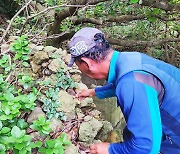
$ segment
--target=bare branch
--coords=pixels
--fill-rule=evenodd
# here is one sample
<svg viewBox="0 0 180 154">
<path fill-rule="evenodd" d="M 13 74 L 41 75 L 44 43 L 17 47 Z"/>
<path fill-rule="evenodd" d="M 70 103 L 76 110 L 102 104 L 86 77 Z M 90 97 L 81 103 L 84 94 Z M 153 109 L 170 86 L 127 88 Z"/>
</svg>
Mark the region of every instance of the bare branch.
<svg viewBox="0 0 180 154">
<path fill-rule="evenodd" d="M 101 25 L 103 24 L 103 20 L 99 19 L 91 18 L 83 18 L 79 19 L 75 18 L 71 20 L 74 25 L 77 25 L 83 23 L 90 23 L 94 24 Z"/>
<path fill-rule="evenodd" d="M 29 0 L 29 2 L 25 4 L 27 5 L 25 5 L 14 15 L 9 24 L 7 28 L 3 34 L 3 35 L 0 39 L 0 43 L 1 43 L 7 34 L 14 20 L 26 7 L 30 4 L 32 0 Z"/>
<path fill-rule="evenodd" d="M 140 20 L 145 18 L 145 15 L 121 15 L 123 16 L 113 17 L 115 16 L 111 16 L 105 21 L 116 22 L 128 22 L 134 20 Z"/>
</svg>

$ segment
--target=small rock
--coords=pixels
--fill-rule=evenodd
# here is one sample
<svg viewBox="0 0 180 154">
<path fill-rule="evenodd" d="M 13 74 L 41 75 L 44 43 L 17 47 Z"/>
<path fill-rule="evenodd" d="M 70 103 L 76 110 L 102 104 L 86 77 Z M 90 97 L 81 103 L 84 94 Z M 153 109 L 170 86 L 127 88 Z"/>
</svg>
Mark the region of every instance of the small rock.
<svg viewBox="0 0 180 154">
<path fill-rule="evenodd" d="M 82 122 L 79 129 L 79 138 L 77 138 L 81 141 L 88 142 L 92 142 L 93 138 L 94 139 L 98 132 L 101 128 L 103 126 L 102 122 L 101 122 L 96 119 L 92 117 L 92 119 L 91 120 L 86 122 Z"/>
<path fill-rule="evenodd" d="M 96 110 L 92 110 L 89 114 L 95 118 L 98 119 L 100 119 L 101 113 L 100 111 Z"/>
<path fill-rule="evenodd" d="M 44 64 L 43 62 L 41 66 L 44 68 L 46 68 L 49 64 L 49 62 L 44 62 Z"/>
<path fill-rule="evenodd" d="M 68 146 L 67 145 L 65 152 L 65 154 L 81 154 L 78 152 L 78 148 L 73 144 L 72 144 Z"/>
<path fill-rule="evenodd" d="M 39 64 L 41 64 L 49 59 L 49 57 L 47 53 L 42 51 L 38 51 L 40 52 L 36 52 L 33 57 L 33 59 L 34 63 Z"/>
<path fill-rule="evenodd" d="M 1 53 L 2 53 L 6 52 L 9 48 L 10 47 L 9 44 L 2 44 L 1 47 Z"/>
<path fill-rule="evenodd" d="M 52 54 L 55 50 L 56 52 L 56 48 L 52 46 L 45 46 L 44 49 L 45 52 L 49 54 Z"/>
<path fill-rule="evenodd" d="M 55 132 L 63 129 L 63 125 L 61 120 L 53 118 L 54 119 L 49 120 L 51 121 L 50 128 Z"/>
<path fill-rule="evenodd" d="M 36 64 L 32 61 L 31 60 L 30 64 L 33 72 L 36 73 L 40 70 L 41 66 Z"/>
<path fill-rule="evenodd" d="M 67 117 L 67 119 L 70 119 L 74 117 L 75 115 L 75 109 L 76 103 L 73 99 L 73 97 L 66 92 L 67 91 L 61 90 L 58 95 L 59 98 L 58 99 L 60 103 L 60 108 L 59 106 L 58 111 L 62 111 Z"/>
<path fill-rule="evenodd" d="M 93 103 L 93 99 L 89 97 L 88 97 L 84 98 L 84 99 L 79 102 L 81 102 L 80 107 L 95 107 L 95 104 Z"/>
<path fill-rule="evenodd" d="M 38 118 L 40 115 L 44 117 L 45 117 L 45 114 L 40 107 L 35 107 L 31 114 L 29 116 L 27 120 L 28 123 L 32 123 L 34 120 L 38 120 Z"/>
<path fill-rule="evenodd" d="M 79 74 L 75 74 L 70 77 L 76 82 L 80 82 L 81 80 L 81 76 Z"/>
<path fill-rule="evenodd" d="M 43 51 L 44 47 L 45 46 L 35 46 L 34 50 L 37 51 Z"/>
<path fill-rule="evenodd" d="M 101 140 L 102 141 L 107 141 L 108 137 L 110 133 L 113 129 L 112 124 L 110 122 L 106 121 L 102 121 L 103 125 L 103 126 L 100 131 L 99 131 L 97 136 L 96 137 L 96 138 Z"/>
<path fill-rule="evenodd" d="M 53 72 L 57 73 L 58 71 L 61 67 L 60 61 L 57 59 L 53 59 L 48 66 L 49 69 Z"/>
<path fill-rule="evenodd" d="M 77 84 L 77 89 L 75 90 L 76 92 L 77 93 L 82 90 L 84 89 L 88 89 L 88 87 L 84 84 L 81 82 Z"/>
<path fill-rule="evenodd" d="M 66 64 L 68 64 L 71 58 L 71 56 L 72 55 L 68 54 L 63 58 Z"/>
</svg>

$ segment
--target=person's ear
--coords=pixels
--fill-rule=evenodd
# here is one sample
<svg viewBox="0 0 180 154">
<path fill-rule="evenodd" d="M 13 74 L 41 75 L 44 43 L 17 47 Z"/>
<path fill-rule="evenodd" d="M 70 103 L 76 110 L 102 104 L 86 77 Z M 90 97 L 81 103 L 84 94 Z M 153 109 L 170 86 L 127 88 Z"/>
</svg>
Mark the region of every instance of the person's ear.
<svg viewBox="0 0 180 154">
<path fill-rule="evenodd" d="M 88 66 L 88 70 L 91 72 L 92 72 L 96 71 L 97 67 L 97 62 L 89 58 L 84 57 L 80 59 L 83 60 L 86 64 Z"/>
<path fill-rule="evenodd" d="M 89 58 L 83 57 L 82 56 L 81 61 L 84 61 L 82 62 L 86 63 L 86 65 L 87 65 L 89 70 L 93 69 L 92 68 L 93 60 Z"/>
</svg>

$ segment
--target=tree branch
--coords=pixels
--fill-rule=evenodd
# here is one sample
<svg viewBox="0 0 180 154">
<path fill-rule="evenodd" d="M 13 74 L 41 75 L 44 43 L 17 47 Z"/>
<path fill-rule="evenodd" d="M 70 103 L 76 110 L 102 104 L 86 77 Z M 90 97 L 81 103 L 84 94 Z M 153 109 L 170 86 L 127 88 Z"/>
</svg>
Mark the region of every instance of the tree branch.
<svg viewBox="0 0 180 154">
<path fill-rule="evenodd" d="M 180 40 L 180 38 L 173 38 L 161 40 L 144 41 L 134 41 L 128 40 L 130 41 L 125 40 L 121 40 L 117 39 L 107 38 L 107 40 L 108 40 L 110 44 L 115 45 L 127 47 L 141 46 L 148 47 L 160 45 L 164 43 L 171 42 L 179 42 Z"/>
<path fill-rule="evenodd" d="M 70 21 L 72 21 L 74 25 L 76 25 L 84 23 L 90 23 L 94 24 L 101 25 L 103 24 L 103 20 L 99 19 L 91 18 L 83 18 L 79 19 L 75 18 Z"/>
<path fill-rule="evenodd" d="M 180 4 L 171 4 L 167 3 L 170 1 L 162 0 L 144 0 L 141 2 L 143 3 L 141 4 L 146 6 L 158 8 L 163 10 L 172 12 L 175 11 L 180 12 Z"/>
<path fill-rule="evenodd" d="M 7 34 L 14 20 L 26 7 L 30 4 L 32 0 L 28 0 L 30 1 L 27 3 L 25 4 L 27 5 L 25 5 L 14 15 L 9 24 L 7 28 L 3 34 L 3 35 L 0 39 L 0 45 L 1 43 Z"/>
<path fill-rule="evenodd" d="M 145 15 L 122 15 L 117 17 L 111 16 L 105 21 L 114 22 L 128 22 L 134 20 L 140 20 L 145 18 Z"/>
</svg>

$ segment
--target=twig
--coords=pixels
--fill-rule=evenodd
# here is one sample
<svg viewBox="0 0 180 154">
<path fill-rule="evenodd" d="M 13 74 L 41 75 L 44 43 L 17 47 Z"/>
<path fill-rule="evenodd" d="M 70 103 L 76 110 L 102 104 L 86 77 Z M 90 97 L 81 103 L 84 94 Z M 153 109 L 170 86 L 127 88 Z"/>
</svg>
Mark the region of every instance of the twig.
<svg viewBox="0 0 180 154">
<path fill-rule="evenodd" d="M 14 20 L 26 7 L 30 4 L 32 0 L 28 0 L 30 1 L 25 5 L 14 15 L 9 24 L 7 28 L 3 34 L 3 35 L 0 39 L 0 43 L 1 43 L 7 34 Z"/>
</svg>

